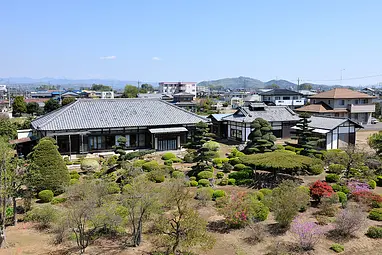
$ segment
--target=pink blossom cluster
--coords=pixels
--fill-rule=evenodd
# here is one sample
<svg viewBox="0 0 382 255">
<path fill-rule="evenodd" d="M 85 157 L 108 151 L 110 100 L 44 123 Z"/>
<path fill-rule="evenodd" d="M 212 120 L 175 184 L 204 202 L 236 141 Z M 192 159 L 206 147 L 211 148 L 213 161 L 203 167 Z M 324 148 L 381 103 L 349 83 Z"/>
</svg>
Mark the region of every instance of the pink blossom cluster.
<svg viewBox="0 0 382 255">
<path fill-rule="evenodd" d="M 295 235 L 300 247 L 305 250 L 308 250 L 313 249 L 314 245 L 318 242 L 323 235 L 328 232 L 329 229 L 323 226 L 318 225 L 314 222 L 309 221 L 305 221 L 300 217 L 296 217 L 293 221 L 291 225 L 291 232 Z"/>
<path fill-rule="evenodd" d="M 368 184 L 362 182 L 356 181 L 350 181 L 347 185 L 351 193 L 368 192 L 370 191 L 370 188 Z"/>
</svg>

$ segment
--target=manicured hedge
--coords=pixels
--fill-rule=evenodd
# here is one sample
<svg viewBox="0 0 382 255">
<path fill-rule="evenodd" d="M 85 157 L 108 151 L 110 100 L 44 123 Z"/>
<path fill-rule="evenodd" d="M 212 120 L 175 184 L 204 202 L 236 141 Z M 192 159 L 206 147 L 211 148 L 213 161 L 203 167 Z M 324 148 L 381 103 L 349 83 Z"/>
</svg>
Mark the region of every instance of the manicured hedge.
<svg viewBox="0 0 382 255">
<path fill-rule="evenodd" d="M 368 216 L 371 220 L 382 221 L 382 208 L 375 208 L 373 209 L 369 212 L 369 216 Z"/>
<path fill-rule="evenodd" d="M 340 176 L 336 174 L 328 174 L 325 178 L 326 182 L 331 183 L 335 183 L 339 182 L 340 178 Z"/>
<path fill-rule="evenodd" d="M 260 154 L 256 154 L 248 155 L 240 157 L 241 162 L 246 165 L 259 170 L 272 171 L 278 171 L 283 172 L 289 174 L 293 174 L 299 172 L 303 172 L 307 171 L 312 173 L 312 166 L 316 165 L 323 164 L 321 160 L 305 156 L 292 154 L 285 151 L 274 151 Z"/>
<path fill-rule="evenodd" d="M 228 175 L 229 178 L 231 179 L 235 179 L 236 181 L 241 180 L 248 179 L 252 179 L 253 175 L 253 171 L 251 170 L 242 170 L 244 171 L 233 172 Z"/>
<path fill-rule="evenodd" d="M 198 181 L 198 185 L 205 187 L 209 187 L 210 185 L 210 184 L 209 180 L 205 179 L 202 179 Z"/>
<path fill-rule="evenodd" d="M 247 167 L 246 165 L 242 164 L 238 164 L 234 165 L 234 170 L 237 171 L 245 170 Z"/>
<path fill-rule="evenodd" d="M 131 152 L 121 156 L 122 159 L 127 160 L 131 160 L 135 158 L 144 156 L 145 155 L 150 154 L 156 151 L 154 150 L 141 150 L 143 151 L 139 151 Z"/>
<path fill-rule="evenodd" d="M 366 235 L 371 238 L 377 239 L 382 238 L 382 227 L 378 226 L 372 226 L 368 228 Z"/>
<path fill-rule="evenodd" d="M 177 179 L 181 179 L 185 177 L 185 174 L 183 172 L 179 171 L 173 171 L 172 173 L 172 177 Z"/>
<path fill-rule="evenodd" d="M 197 174 L 197 178 L 198 180 L 203 179 L 208 179 L 213 178 L 213 172 L 209 171 L 202 171 Z"/>
<path fill-rule="evenodd" d="M 198 182 L 194 180 L 190 180 L 192 181 L 189 181 L 189 186 L 194 187 L 198 186 Z"/>
<path fill-rule="evenodd" d="M 146 163 L 145 162 L 142 166 L 142 169 L 145 171 L 150 172 L 154 170 L 158 170 L 159 168 L 159 163 L 156 161 L 151 161 Z"/>
<path fill-rule="evenodd" d="M 375 189 L 376 187 L 376 182 L 374 180 L 370 180 L 368 183 L 368 184 L 371 189 Z"/>
<path fill-rule="evenodd" d="M 170 152 L 166 152 L 168 153 L 165 153 L 162 155 L 162 159 L 165 160 L 169 160 L 177 157 L 176 156 L 176 155 Z"/>
<path fill-rule="evenodd" d="M 340 164 L 330 164 L 328 168 L 328 172 L 331 173 L 337 174 L 341 174 L 342 171 L 345 170 L 345 166 L 344 166 Z"/>
<path fill-rule="evenodd" d="M 226 195 L 225 191 L 221 190 L 215 190 L 213 193 L 213 199 L 214 199 L 226 196 Z"/>
<path fill-rule="evenodd" d="M 224 177 L 224 173 L 222 172 L 217 172 L 216 174 L 216 178 L 220 179 Z"/>
<path fill-rule="evenodd" d="M 46 203 L 51 202 L 54 196 L 53 192 L 50 190 L 42 190 L 44 191 L 40 191 L 38 194 L 39 199 L 44 203 Z"/>
</svg>

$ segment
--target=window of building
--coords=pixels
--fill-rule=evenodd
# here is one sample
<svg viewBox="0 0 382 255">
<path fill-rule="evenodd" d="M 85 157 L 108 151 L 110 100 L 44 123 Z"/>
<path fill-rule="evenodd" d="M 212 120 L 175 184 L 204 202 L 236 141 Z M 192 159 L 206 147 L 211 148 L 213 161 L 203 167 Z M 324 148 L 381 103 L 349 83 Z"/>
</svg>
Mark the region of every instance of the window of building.
<svg viewBox="0 0 382 255">
<path fill-rule="evenodd" d="M 281 97 L 277 96 L 276 95 L 275 100 L 280 100 L 280 98 Z"/>
<path fill-rule="evenodd" d="M 340 100 L 340 105 L 345 105 L 345 100 Z"/>
<path fill-rule="evenodd" d="M 359 100 L 357 98 L 355 101 L 356 106 L 358 103 L 359 105 Z"/>
<path fill-rule="evenodd" d="M 298 96 L 293 96 L 293 100 L 295 100 L 299 99 Z"/>
<path fill-rule="evenodd" d="M 362 102 L 363 100 L 363 104 L 367 104 L 368 103 L 368 99 L 363 99 Z"/>
<path fill-rule="evenodd" d="M 283 97 L 283 100 L 290 100 L 290 97 L 288 95 L 287 97 Z"/>
<path fill-rule="evenodd" d="M 330 105 L 331 104 L 331 100 L 328 100 L 328 104 Z"/>
</svg>

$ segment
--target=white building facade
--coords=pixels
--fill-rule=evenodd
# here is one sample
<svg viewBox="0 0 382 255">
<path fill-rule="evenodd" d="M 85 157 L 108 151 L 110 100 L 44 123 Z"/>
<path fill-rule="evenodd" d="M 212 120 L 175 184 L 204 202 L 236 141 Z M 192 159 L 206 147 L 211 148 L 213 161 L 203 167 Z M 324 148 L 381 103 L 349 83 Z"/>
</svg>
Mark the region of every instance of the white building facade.
<svg viewBox="0 0 382 255">
<path fill-rule="evenodd" d="M 198 83 L 194 82 L 159 82 L 159 92 L 165 94 L 171 95 L 184 92 L 192 94 L 196 97 L 196 91 L 197 93 L 196 84 Z"/>
</svg>

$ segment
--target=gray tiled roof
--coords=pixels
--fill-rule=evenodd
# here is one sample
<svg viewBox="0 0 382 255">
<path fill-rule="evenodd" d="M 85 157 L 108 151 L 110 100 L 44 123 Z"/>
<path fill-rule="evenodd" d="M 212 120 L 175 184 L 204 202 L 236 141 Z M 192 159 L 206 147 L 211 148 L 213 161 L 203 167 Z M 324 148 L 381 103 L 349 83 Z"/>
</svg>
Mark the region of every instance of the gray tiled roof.
<svg viewBox="0 0 382 255">
<path fill-rule="evenodd" d="M 251 123 L 253 121 L 257 118 L 262 118 L 270 122 L 294 121 L 300 120 L 297 114 L 296 114 L 286 106 L 265 106 L 264 110 L 254 111 L 250 111 L 248 107 L 243 107 L 238 110 L 235 114 L 222 118 L 222 120 Z"/>
<path fill-rule="evenodd" d="M 347 121 L 349 121 L 355 124 L 357 127 L 362 128 L 362 126 L 354 122 L 347 118 L 324 117 L 318 116 L 311 116 L 309 126 L 313 128 L 317 128 L 322 129 L 331 130 L 346 122 Z"/>
<path fill-rule="evenodd" d="M 133 99 L 80 99 L 75 102 L 32 121 L 32 125 L 35 129 L 51 131 L 58 130 L 89 129 L 123 127 L 151 126 L 156 126 L 192 124 L 202 121 L 207 122 L 208 120 L 165 101 L 156 99 L 141 99 L 135 98 Z"/>
</svg>

